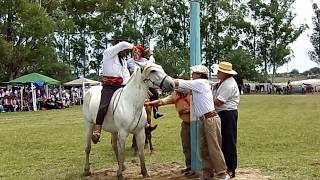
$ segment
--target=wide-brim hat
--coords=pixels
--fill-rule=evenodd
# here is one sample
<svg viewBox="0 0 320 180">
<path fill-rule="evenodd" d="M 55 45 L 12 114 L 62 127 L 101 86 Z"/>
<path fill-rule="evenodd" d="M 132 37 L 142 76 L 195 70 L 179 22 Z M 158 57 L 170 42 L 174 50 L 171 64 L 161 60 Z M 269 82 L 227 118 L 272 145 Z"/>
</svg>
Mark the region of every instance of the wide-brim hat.
<svg viewBox="0 0 320 180">
<path fill-rule="evenodd" d="M 209 74 L 209 70 L 206 66 L 202 65 L 194 65 L 196 66 L 191 66 L 190 69 L 192 72 L 203 74 L 208 75 Z"/>
<path fill-rule="evenodd" d="M 232 69 L 232 64 L 228 62 L 220 62 L 218 67 L 218 71 L 228 74 L 235 75 L 238 73 Z"/>
</svg>

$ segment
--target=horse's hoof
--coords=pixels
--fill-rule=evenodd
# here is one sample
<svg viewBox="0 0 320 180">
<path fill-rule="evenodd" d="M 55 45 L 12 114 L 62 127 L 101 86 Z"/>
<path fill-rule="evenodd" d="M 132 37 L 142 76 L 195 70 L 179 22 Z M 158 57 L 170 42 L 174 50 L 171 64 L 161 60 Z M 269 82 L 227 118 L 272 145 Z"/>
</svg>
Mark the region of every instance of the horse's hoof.
<svg viewBox="0 0 320 180">
<path fill-rule="evenodd" d="M 83 176 L 90 176 L 92 173 L 89 171 L 85 171 L 83 174 Z"/>
</svg>

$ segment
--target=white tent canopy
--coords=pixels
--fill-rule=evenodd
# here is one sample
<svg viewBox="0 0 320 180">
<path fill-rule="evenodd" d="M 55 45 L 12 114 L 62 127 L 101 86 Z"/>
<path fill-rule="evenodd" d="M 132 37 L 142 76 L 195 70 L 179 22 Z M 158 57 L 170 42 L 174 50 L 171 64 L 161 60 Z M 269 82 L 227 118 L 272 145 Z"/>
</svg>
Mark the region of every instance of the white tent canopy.
<svg viewBox="0 0 320 180">
<path fill-rule="evenodd" d="M 315 86 L 319 86 L 320 84 L 320 79 L 306 79 L 308 80 L 293 81 L 292 80 L 291 85 L 301 85 L 306 84 Z"/>
<path fill-rule="evenodd" d="M 76 79 L 69 82 L 63 84 L 63 86 L 83 86 L 84 83 L 87 84 L 93 85 L 100 84 L 100 82 L 92 80 L 85 78 L 81 77 L 83 78 Z"/>
</svg>

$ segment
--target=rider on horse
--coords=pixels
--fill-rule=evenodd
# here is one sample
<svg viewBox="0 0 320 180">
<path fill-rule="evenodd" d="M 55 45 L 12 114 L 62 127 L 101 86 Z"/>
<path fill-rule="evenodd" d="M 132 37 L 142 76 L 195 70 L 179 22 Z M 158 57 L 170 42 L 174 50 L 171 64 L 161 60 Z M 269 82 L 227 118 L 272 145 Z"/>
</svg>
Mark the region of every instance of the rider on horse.
<svg viewBox="0 0 320 180">
<path fill-rule="evenodd" d="M 114 41 L 115 45 L 105 50 L 103 54 L 103 69 L 102 74 L 103 72 L 102 84 L 103 88 L 101 91 L 101 99 L 98 112 L 96 119 L 96 122 L 92 136 L 92 143 L 97 144 L 100 138 L 102 125 L 110 103 L 111 99 L 113 95 L 116 90 L 122 87 L 127 83 L 130 78 L 130 74 L 127 68 L 127 63 L 125 59 L 126 50 L 131 49 L 135 46 L 130 43 L 124 41 L 120 42 L 118 40 Z"/>
</svg>

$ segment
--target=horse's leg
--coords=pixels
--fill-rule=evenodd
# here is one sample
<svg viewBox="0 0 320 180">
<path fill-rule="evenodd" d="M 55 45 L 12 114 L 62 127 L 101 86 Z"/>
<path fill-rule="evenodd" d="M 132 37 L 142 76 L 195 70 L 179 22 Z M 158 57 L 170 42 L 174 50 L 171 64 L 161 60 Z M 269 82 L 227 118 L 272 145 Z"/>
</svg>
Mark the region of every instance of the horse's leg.
<svg viewBox="0 0 320 180">
<path fill-rule="evenodd" d="M 85 124 L 86 133 L 85 136 L 85 145 L 86 143 L 85 152 L 86 156 L 85 158 L 84 175 L 85 176 L 87 176 L 91 174 L 90 169 L 90 165 L 89 158 L 91 150 L 91 137 L 93 132 L 93 128 L 94 124 L 86 121 Z"/>
<path fill-rule="evenodd" d="M 137 147 L 136 142 L 135 135 L 133 135 L 132 142 L 132 150 L 133 148 L 134 156 L 138 155 L 137 154 Z"/>
<path fill-rule="evenodd" d="M 116 133 L 112 133 L 112 146 L 116 156 L 117 162 L 119 162 L 118 157 L 118 153 L 117 142 L 117 138 L 118 134 Z"/>
<path fill-rule="evenodd" d="M 127 135 L 128 137 L 128 132 L 122 131 L 120 130 L 117 134 L 117 142 L 118 162 L 118 167 L 119 167 L 117 172 L 117 176 L 118 180 L 122 180 L 123 178 L 122 172 L 124 169 L 124 165 L 125 149 L 125 142 Z"/>
<path fill-rule="evenodd" d="M 144 147 L 145 135 L 145 131 L 143 127 L 136 135 L 135 138 L 136 136 L 136 141 L 138 149 L 139 157 L 140 159 L 141 173 L 143 176 L 144 177 L 149 177 L 145 164 L 144 153 L 143 154 Z"/>
<path fill-rule="evenodd" d="M 119 165 L 118 153 L 117 138 L 118 140 L 117 136 L 118 138 L 118 133 L 112 133 L 112 146 L 115 153 L 118 164 Z M 123 172 L 126 168 L 123 163 Z"/>
</svg>

